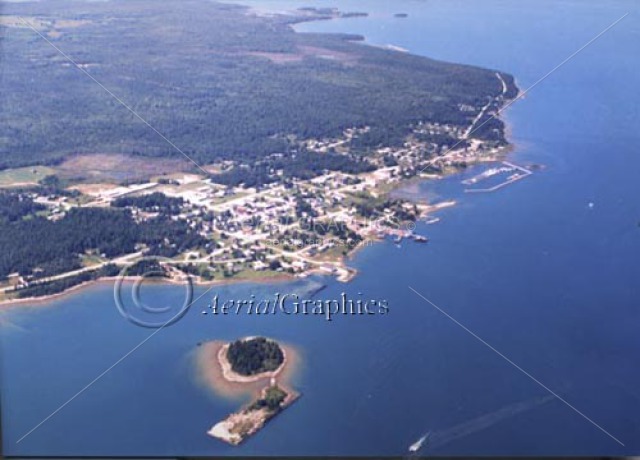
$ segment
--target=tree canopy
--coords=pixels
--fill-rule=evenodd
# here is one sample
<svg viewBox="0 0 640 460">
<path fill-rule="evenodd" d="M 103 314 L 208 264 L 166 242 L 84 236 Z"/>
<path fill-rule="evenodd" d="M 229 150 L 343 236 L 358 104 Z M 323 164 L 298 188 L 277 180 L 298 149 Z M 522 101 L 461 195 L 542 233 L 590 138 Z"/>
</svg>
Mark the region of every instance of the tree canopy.
<svg viewBox="0 0 640 460">
<path fill-rule="evenodd" d="M 229 346 L 227 353 L 227 358 L 231 365 L 233 371 L 241 375 L 248 376 L 276 370 L 284 361 L 284 354 L 279 345 L 275 342 L 262 337 L 245 340 L 239 340 L 232 342 Z"/>
</svg>

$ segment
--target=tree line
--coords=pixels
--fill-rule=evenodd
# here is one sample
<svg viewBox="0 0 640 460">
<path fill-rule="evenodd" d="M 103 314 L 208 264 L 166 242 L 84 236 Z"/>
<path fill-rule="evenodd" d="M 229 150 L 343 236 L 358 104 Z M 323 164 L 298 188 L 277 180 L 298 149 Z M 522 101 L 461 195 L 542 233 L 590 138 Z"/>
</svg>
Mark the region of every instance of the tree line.
<svg viewBox="0 0 640 460">
<path fill-rule="evenodd" d="M 149 254 L 171 257 L 190 248 L 205 246 L 210 242 L 191 228 L 186 221 L 172 219 L 168 216 L 162 216 L 139 223 L 134 221 L 129 210 L 97 208 L 72 208 L 59 220 L 50 220 L 40 216 L 9 222 L 0 222 L 0 279 L 16 271 L 24 276 L 32 276 L 39 278 L 50 276 L 82 268 L 82 255 L 91 253 L 108 258 L 112 258 L 134 252 L 139 244 L 145 244 L 149 249 Z"/>
</svg>

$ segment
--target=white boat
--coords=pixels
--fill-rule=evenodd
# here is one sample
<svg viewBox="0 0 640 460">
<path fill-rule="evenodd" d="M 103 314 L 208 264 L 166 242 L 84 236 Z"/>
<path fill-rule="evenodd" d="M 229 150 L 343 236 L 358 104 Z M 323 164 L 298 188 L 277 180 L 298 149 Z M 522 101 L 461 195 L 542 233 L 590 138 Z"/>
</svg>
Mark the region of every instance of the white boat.
<svg viewBox="0 0 640 460">
<path fill-rule="evenodd" d="M 419 439 L 409 447 L 409 452 L 415 453 L 416 452 L 421 449 L 424 444 L 428 439 L 430 435 L 430 432 L 427 432 L 426 434 Z"/>
</svg>

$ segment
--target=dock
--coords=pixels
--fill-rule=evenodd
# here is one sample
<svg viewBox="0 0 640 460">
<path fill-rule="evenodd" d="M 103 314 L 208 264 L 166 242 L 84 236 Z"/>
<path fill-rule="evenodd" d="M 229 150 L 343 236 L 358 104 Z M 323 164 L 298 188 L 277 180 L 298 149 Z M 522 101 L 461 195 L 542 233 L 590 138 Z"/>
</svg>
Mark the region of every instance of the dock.
<svg viewBox="0 0 640 460">
<path fill-rule="evenodd" d="M 465 189 L 465 193 L 487 193 L 496 191 L 525 178 L 533 174 L 532 171 L 524 167 L 503 160 L 503 168 L 493 168 L 464 181 L 462 184 L 469 185 L 478 183 L 497 174 L 504 173 L 513 172 L 513 174 L 509 175 L 506 180 L 494 186 L 487 188 L 469 188 Z"/>
</svg>

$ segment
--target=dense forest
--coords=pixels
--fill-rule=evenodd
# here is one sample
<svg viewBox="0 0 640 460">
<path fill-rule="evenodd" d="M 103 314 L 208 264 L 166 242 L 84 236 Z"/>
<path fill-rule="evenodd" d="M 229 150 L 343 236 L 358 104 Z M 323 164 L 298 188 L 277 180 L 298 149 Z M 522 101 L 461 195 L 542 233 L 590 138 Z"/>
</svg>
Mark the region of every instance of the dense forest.
<svg viewBox="0 0 640 460">
<path fill-rule="evenodd" d="M 357 158 L 347 155 L 332 153 L 319 154 L 303 151 L 293 154 L 273 156 L 245 167 L 237 167 L 229 171 L 210 177 L 214 182 L 229 186 L 237 186 L 241 184 L 250 187 L 271 183 L 279 179 L 273 175 L 273 171 L 282 171 L 282 177 L 289 179 L 309 179 L 317 176 L 327 171 L 340 171 L 353 174 L 371 171 L 375 169 L 372 164 L 361 158 Z"/>
<path fill-rule="evenodd" d="M 300 16 L 256 16 L 237 6 L 193 0 L 184 0 L 178 9 L 166 2 L 136 1 L 85 2 L 80 9 L 77 2 L 9 2 L 3 5 L 3 14 L 21 16 L 38 23 L 38 29 L 93 76 L 198 163 L 205 164 L 220 159 L 239 159 L 250 165 L 274 153 L 288 153 L 293 139 L 336 137 L 349 127 L 370 126 L 371 132 L 353 141 L 354 148 L 364 150 L 378 144 L 398 145 L 410 124 L 422 121 L 468 125 L 474 114 L 460 109 L 461 105 L 479 107 L 501 92 L 501 84 L 491 70 L 442 62 L 353 42 L 362 37 L 334 34 L 295 33 L 289 25 L 314 15 L 313 11 L 300 12 Z M 27 27 L 0 25 L 4 52 L 0 99 L 4 119 L 0 127 L 0 168 L 34 164 L 54 164 L 69 154 L 102 152 L 155 156 L 181 155 Z M 287 174 L 310 175 L 327 164 L 311 165 L 303 158 L 292 159 Z M 265 177 L 258 166 L 250 171 L 232 171 L 218 179 L 231 185 L 249 177 Z M 343 161 L 337 168 L 348 170 L 367 166 L 329 156 L 325 163 Z M 501 74 L 509 84 L 511 98 L 515 93 L 512 76 Z M 486 135 L 502 138 L 502 130 L 486 129 Z"/>
<path fill-rule="evenodd" d="M 112 264 L 108 264 L 96 270 L 85 272 L 72 276 L 57 280 L 31 284 L 29 286 L 21 288 L 16 291 L 17 298 L 25 298 L 46 296 L 59 293 L 79 284 L 105 277 L 115 276 L 119 274 L 120 269 L 116 266 Z"/>
<path fill-rule="evenodd" d="M 81 255 L 89 253 L 110 258 L 134 252 L 139 243 L 147 246 L 151 255 L 173 256 L 190 248 L 205 246 L 210 243 L 189 227 L 185 221 L 174 220 L 167 216 L 162 216 L 140 223 L 136 223 L 128 210 L 123 210 L 96 208 L 72 208 L 61 219 L 51 220 L 30 214 L 27 218 L 0 221 L 0 272 L 0 279 L 16 271 L 25 277 L 30 275 L 41 278 L 77 269 L 82 268 Z M 14 216 L 19 206 L 14 205 L 11 209 L 15 209 Z M 27 208 L 21 205 L 24 213 Z"/>
<path fill-rule="evenodd" d="M 184 203 L 184 199 L 177 197 L 168 197 L 164 194 L 160 192 L 155 192 L 150 194 L 138 196 L 126 196 L 118 198 L 111 203 L 111 207 L 122 208 L 128 208 L 135 207 L 143 211 L 154 212 L 159 212 L 165 214 L 173 215 L 178 214 L 182 211 L 182 207 Z"/>
<path fill-rule="evenodd" d="M 18 193 L 0 192 L 0 225 L 11 223 L 25 218 L 45 209 L 45 206 L 40 204 L 34 203 L 32 199 L 25 193 Z"/>
<path fill-rule="evenodd" d="M 284 355 L 279 345 L 275 342 L 262 337 L 245 340 L 238 340 L 230 344 L 227 353 L 227 358 L 231 365 L 234 372 L 243 375 L 253 375 L 276 370 L 284 361 Z"/>
</svg>

